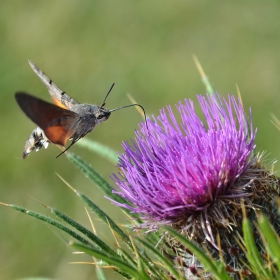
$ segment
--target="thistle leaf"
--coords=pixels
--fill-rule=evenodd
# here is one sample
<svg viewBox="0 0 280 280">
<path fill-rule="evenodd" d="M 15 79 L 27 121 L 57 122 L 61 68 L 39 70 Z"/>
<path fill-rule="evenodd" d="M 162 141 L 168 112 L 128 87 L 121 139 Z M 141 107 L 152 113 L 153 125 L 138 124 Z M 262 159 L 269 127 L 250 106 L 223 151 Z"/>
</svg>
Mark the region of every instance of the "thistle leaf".
<svg viewBox="0 0 280 280">
<path fill-rule="evenodd" d="M 268 269 L 266 269 L 255 242 L 250 222 L 248 218 L 244 217 L 242 223 L 244 239 L 246 246 L 247 252 L 245 252 L 248 260 L 254 273 L 259 277 L 261 278 L 265 277 L 269 279 L 273 279 L 271 274 Z"/>
<path fill-rule="evenodd" d="M 267 252 L 270 257 L 277 266 L 279 272 L 280 270 L 280 246 L 279 237 L 275 231 L 272 227 L 267 218 L 265 215 L 261 214 L 258 218 L 258 224 L 260 228 L 260 232 L 264 240 L 264 244 Z"/>
<path fill-rule="evenodd" d="M 224 266 L 219 262 L 209 258 L 202 250 L 179 233 L 176 231 L 170 228 L 165 226 L 164 229 L 167 231 L 179 241 L 196 256 L 198 260 L 202 263 L 205 270 L 212 273 L 215 277 L 215 279 L 224 280 L 230 280 L 230 276 L 226 273 Z"/>
</svg>

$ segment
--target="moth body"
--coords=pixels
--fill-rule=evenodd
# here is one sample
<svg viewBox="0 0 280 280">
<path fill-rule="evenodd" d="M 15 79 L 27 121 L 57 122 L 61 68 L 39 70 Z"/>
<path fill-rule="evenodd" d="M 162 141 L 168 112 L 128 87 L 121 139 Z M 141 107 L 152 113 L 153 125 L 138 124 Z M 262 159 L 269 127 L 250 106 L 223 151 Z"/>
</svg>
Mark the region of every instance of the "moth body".
<svg viewBox="0 0 280 280">
<path fill-rule="evenodd" d="M 72 138 L 72 141 L 76 141 L 81 138 L 85 136 L 85 135 L 93 130 L 98 124 L 103 122 L 105 121 L 110 117 L 111 113 L 108 109 L 104 108 L 101 107 L 97 105 L 85 104 L 78 104 L 71 108 L 71 110 L 79 115 L 79 119 L 72 125 L 75 126 L 71 129 L 75 132 L 74 133 L 70 138 Z"/>
</svg>

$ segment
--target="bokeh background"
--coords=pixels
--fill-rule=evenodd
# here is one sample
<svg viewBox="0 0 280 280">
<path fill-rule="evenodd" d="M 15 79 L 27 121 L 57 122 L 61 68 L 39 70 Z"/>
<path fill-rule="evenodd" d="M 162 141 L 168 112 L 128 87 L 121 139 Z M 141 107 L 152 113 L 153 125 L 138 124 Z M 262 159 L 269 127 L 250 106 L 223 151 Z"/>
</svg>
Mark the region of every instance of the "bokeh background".
<svg viewBox="0 0 280 280">
<path fill-rule="evenodd" d="M 113 81 L 117 84 L 105 104 L 109 109 L 130 103 L 127 97 L 128 92 L 146 109 L 147 114 L 157 114 L 160 108 L 169 104 L 173 105 L 186 98 L 195 99 L 196 94 L 205 93 L 205 89 L 193 61 L 193 53 L 197 56 L 216 90 L 223 95 L 229 93 L 236 94 L 236 84 L 240 88 L 245 108 L 252 107 L 254 124 L 258 128 L 257 150 L 267 152 L 267 164 L 280 157 L 280 132 L 270 123 L 270 113 L 280 116 L 280 2 L 255 0 L 241 1 L 181 1 L 121 0 L 117 1 L 83 0 L 38 1 L 34 0 L 2 0 L 0 6 L 0 121 L 1 125 L 0 180 L 0 201 L 15 204 L 50 215 L 40 203 L 54 206 L 90 228 L 84 206 L 58 177 L 57 172 L 73 186 L 90 197 L 120 224 L 125 221 L 121 212 L 103 197 L 102 193 L 63 156 L 55 160 L 59 150 L 54 146 L 33 154 L 25 160 L 20 159 L 23 147 L 35 125 L 21 112 L 14 99 L 14 92 L 23 90 L 50 101 L 47 90 L 29 67 L 27 60 L 31 59 L 52 78 L 55 83 L 80 102 L 100 104 Z M 17 279 L 27 277 L 47 277 L 55 279 L 95 279 L 94 266 L 68 263 L 82 261 L 93 261 L 90 257 L 73 254 L 73 250 L 64 244 L 61 233 L 51 227 L 6 207 L 0 206 L 0 263 L 1 279 Z M 113 113 L 110 119 L 86 137 L 103 143 L 121 152 L 121 142 L 134 137 L 134 130 L 142 119 L 135 109 L 131 108 Z M 117 171 L 113 165 L 77 146 L 73 146 L 72 151 L 84 158 L 105 178 L 109 179 L 110 174 Z M 113 238 L 107 227 L 92 215 L 99 236 L 114 244 Z M 108 279 L 118 275 L 107 271 Z M 279 171 L 280 166 L 277 162 L 274 170 Z"/>
</svg>

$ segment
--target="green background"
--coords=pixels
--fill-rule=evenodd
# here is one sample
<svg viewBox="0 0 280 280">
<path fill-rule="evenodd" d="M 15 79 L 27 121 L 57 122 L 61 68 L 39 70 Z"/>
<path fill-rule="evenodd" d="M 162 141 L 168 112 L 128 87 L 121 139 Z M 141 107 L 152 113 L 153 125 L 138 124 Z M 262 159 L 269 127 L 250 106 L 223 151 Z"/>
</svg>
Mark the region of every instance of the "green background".
<svg viewBox="0 0 280 280">
<path fill-rule="evenodd" d="M 48 213 L 41 203 L 53 206 L 91 228 L 83 204 L 56 175 L 57 172 L 72 185 L 90 197 L 120 224 L 127 222 L 121 212 L 103 197 L 102 193 L 63 156 L 55 160 L 59 151 L 55 146 L 33 154 L 25 160 L 21 160 L 22 147 L 35 126 L 21 111 L 14 100 L 14 92 L 23 90 L 50 101 L 47 90 L 29 67 L 27 60 L 33 60 L 60 87 L 80 102 L 100 104 L 113 81 L 117 84 L 105 104 L 110 109 L 131 103 L 125 94 L 130 93 L 146 110 L 147 114 L 157 114 L 160 108 L 169 104 L 173 106 L 185 98 L 195 99 L 195 95 L 206 93 L 193 61 L 193 53 L 197 56 L 216 90 L 223 95 L 236 93 L 236 84 L 240 88 L 245 108 L 252 107 L 254 124 L 258 128 L 257 141 L 257 151 L 267 151 L 266 164 L 280 157 L 279 132 L 270 122 L 272 112 L 280 119 L 280 1 L 181 1 L 151 0 L 133 1 L 123 0 L 115 1 L 71 0 L 50 1 L 26 0 L 2 0 L 0 6 L 0 87 L 1 153 L 0 201 L 15 204 L 44 213 Z M 60 279 L 95 279 L 94 266 L 68 263 L 82 261 L 93 261 L 90 257 L 75 254 L 63 242 L 64 235 L 41 222 L 3 206 L 0 209 L 0 265 L 1 279 L 14 279 L 39 276 Z M 134 130 L 142 119 L 135 109 L 129 108 L 112 114 L 111 118 L 85 137 L 99 141 L 121 152 L 121 142 L 134 137 Z M 75 145 L 71 150 L 81 156 L 108 180 L 111 173 L 118 171 L 113 165 Z M 112 235 L 102 223 L 92 214 L 98 236 L 115 245 Z M 109 279 L 117 274 L 106 272 Z M 280 164 L 276 163 L 275 170 L 279 170 Z"/>
</svg>

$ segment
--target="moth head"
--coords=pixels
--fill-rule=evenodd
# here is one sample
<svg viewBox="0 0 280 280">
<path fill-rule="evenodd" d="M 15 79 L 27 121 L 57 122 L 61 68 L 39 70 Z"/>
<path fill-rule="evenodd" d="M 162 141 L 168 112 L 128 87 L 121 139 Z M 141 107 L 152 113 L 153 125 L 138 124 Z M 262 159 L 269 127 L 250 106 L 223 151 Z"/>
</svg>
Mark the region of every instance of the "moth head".
<svg viewBox="0 0 280 280">
<path fill-rule="evenodd" d="M 95 116 L 97 117 L 95 118 L 99 121 L 97 122 L 102 122 L 107 120 L 110 116 L 111 115 L 111 111 L 106 108 L 103 108 L 101 107 L 98 112 L 97 112 Z"/>
</svg>

